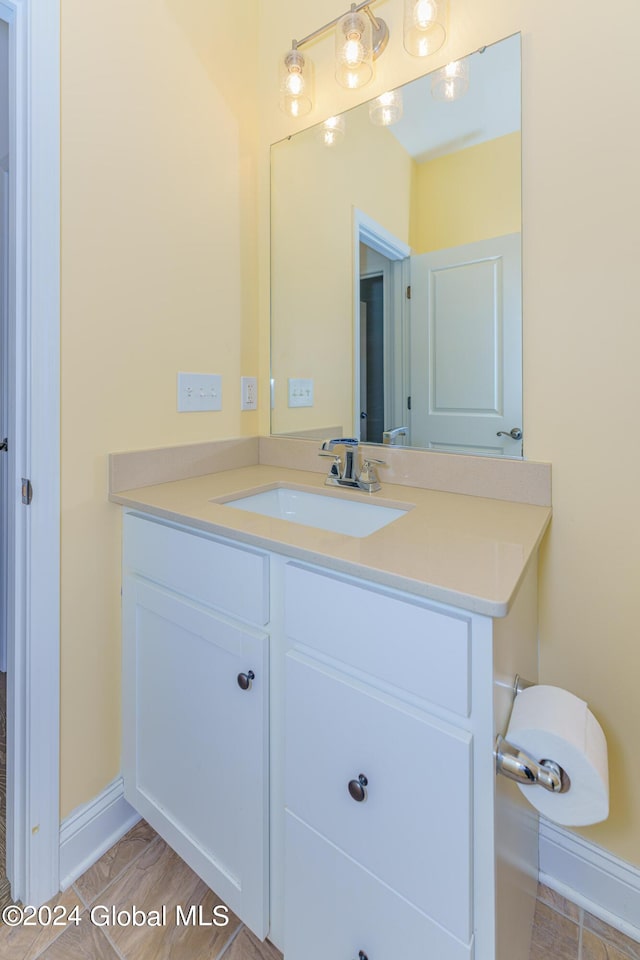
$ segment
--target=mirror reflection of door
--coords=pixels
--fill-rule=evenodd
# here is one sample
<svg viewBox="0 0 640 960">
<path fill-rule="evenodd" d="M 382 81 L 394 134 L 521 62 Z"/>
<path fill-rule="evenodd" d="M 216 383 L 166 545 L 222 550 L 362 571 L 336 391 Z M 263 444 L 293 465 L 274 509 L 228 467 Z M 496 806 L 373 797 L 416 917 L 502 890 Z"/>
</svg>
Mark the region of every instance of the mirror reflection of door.
<svg viewBox="0 0 640 960">
<path fill-rule="evenodd" d="M 419 446 L 437 450 L 488 455 L 522 456 L 522 441 L 508 436 L 511 430 L 522 426 L 521 311 L 521 269 L 520 234 L 516 233 L 411 257 L 411 429 L 413 442 Z"/>
<path fill-rule="evenodd" d="M 361 417 L 360 439 L 367 442 L 382 443 L 384 426 L 384 406 L 385 388 L 384 365 L 384 325 L 385 321 L 384 298 L 384 277 L 382 273 L 361 278 L 360 285 L 361 309 L 361 354 L 360 358 L 361 374 Z"/>
<path fill-rule="evenodd" d="M 409 248 L 393 238 L 375 238 L 373 221 L 369 221 L 368 237 L 374 238 L 368 243 L 362 239 L 362 231 L 357 238 L 356 260 L 358 271 L 356 278 L 360 305 L 356 363 L 359 385 L 355 430 L 362 441 L 373 443 L 385 443 L 384 433 L 406 423 L 406 384 L 408 376 L 406 343 L 408 339 L 406 301 L 406 292 L 409 267 Z M 378 243 L 388 251 L 388 256 L 370 243 Z"/>
</svg>

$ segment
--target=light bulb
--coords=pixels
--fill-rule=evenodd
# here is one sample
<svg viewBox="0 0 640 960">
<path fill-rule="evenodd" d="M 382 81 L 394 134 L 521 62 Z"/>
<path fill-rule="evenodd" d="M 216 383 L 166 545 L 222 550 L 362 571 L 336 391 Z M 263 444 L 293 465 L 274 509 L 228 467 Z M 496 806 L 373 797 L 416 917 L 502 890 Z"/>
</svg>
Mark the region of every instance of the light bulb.
<svg viewBox="0 0 640 960">
<path fill-rule="evenodd" d="M 359 35 L 351 35 L 347 40 L 344 49 L 344 62 L 350 67 L 356 66 L 362 62 L 364 58 L 364 50 Z"/>
<path fill-rule="evenodd" d="M 312 110 L 313 82 L 313 64 L 309 59 L 304 57 L 295 45 L 282 59 L 280 65 L 280 105 L 283 112 L 294 118 L 303 116 Z"/>
<path fill-rule="evenodd" d="M 304 80 L 299 69 L 300 68 L 292 68 L 289 73 L 286 82 L 286 90 L 288 94 L 294 97 L 300 96 L 304 89 Z"/>
<path fill-rule="evenodd" d="M 448 0 L 404 0 L 404 31 L 403 40 L 405 48 L 411 55 L 421 57 L 431 55 L 443 45 L 446 39 L 446 27 L 448 11 Z"/>
<path fill-rule="evenodd" d="M 469 85 L 469 76 L 468 65 L 465 59 L 451 62 L 441 69 L 433 74 L 431 86 L 432 95 L 436 99 L 446 101 L 453 101 L 460 98 L 467 92 Z"/>
<path fill-rule="evenodd" d="M 331 147 L 336 145 L 343 139 L 345 131 L 345 121 L 343 116 L 334 116 L 329 118 L 319 127 L 319 134 L 321 142 L 327 147 Z"/>
<path fill-rule="evenodd" d="M 355 89 L 367 83 L 373 75 L 372 27 L 369 18 L 353 10 L 338 21 L 336 28 L 336 78 L 340 84 L 350 89 Z"/>
<path fill-rule="evenodd" d="M 369 109 L 369 116 L 372 123 L 381 126 L 388 126 L 396 122 L 402 117 L 403 111 L 403 103 L 401 91 L 397 90 L 387 92 L 370 102 Z"/>
<path fill-rule="evenodd" d="M 437 18 L 437 5 L 431 0 L 418 0 L 414 8 L 413 17 L 415 25 L 420 29 L 424 30 L 429 28 Z"/>
</svg>

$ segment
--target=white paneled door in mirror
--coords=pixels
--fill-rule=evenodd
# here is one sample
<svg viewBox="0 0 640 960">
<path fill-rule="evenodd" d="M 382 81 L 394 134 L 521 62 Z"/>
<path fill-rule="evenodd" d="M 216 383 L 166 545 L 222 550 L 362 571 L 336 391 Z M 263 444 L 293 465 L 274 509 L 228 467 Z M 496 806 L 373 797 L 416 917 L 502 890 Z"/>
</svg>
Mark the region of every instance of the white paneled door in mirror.
<svg viewBox="0 0 640 960">
<path fill-rule="evenodd" d="M 512 234 L 456 248 L 413 257 L 411 265 L 411 410 L 409 415 L 412 445 L 448 452 L 514 456 L 521 455 L 522 391 L 522 367 L 512 360 L 521 354 L 521 287 L 520 234 Z"/>
</svg>

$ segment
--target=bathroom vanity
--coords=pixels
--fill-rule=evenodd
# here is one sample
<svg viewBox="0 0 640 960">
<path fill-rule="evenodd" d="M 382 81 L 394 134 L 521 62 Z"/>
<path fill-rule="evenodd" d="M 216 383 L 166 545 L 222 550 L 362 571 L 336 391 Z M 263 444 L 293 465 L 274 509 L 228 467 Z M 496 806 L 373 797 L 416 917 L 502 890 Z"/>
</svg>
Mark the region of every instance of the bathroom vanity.
<svg viewBox="0 0 640 960">
<path fill-rule="evenodd" d="M 225 498 L 283 484 L 323 493 L 321 475 L 258 465 L 112 494 L 126 508 L 123 525 L 123 769 L 126 798 L 259 937 L 268 936 L 289 960 L 395 960 L 399 956 L 444 960 L 527 960 L 537 877 L 537 819 L 513 783 L 495 777 L 494 743 L 507 726 L 516 672 L 537 680 L 536 553 L 550 516 L 549 508 L 384 484 L 379 503 L 405 508 L 401 517 L 369 536 L 349 536 L 230 508 Z"/>
</svg>

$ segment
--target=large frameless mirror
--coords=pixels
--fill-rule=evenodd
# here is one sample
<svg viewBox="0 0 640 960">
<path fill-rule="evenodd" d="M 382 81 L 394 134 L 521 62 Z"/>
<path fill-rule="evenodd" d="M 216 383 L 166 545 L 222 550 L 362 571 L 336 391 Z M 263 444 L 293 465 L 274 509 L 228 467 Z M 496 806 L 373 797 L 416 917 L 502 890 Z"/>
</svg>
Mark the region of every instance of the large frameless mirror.
<svg viewBox="0 0 640 960">
<path fill-rule="evenodd" d="M 368 443 L 390 443 L 450 452 L 517 457 L 522 455 L 521 180 L 521 116 L 520 37 L 516 35 L 474 53 L 459 63 L 400 87 L 402 117 L 390 99 L 376 99 L 271 146 L 271 318 L 272 434 L 298 437 L 355 436 Z"/>
</svg>

